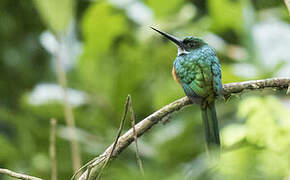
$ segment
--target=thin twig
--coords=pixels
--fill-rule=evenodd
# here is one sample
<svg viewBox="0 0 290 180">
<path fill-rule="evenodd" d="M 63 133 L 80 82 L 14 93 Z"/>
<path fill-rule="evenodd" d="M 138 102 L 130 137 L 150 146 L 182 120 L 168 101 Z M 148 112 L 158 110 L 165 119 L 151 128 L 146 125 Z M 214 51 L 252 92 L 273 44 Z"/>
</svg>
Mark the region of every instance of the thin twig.
<svg viewBox="0 0 290 180">
<path fill-rule="evenodd" d="M 240 93 L 246 90 L 252 91 L 253 90 L 258 90 L 267 88 L 278 89 L 286 89 L 290 83 L 290 78 L 273 78 L 269 79 L 249 81 L 234 83 L 225 84 L 223 88 L 223 96 L 229 96 L 234 93 Z M 192 103 L 186 96 L 182 98 L 177 100 L 163 107 L 136 124 L 135 128 L 138 137 L 147 131 L 153 126 L 159 122 L 164 118 L 173 113 L 178 111 L 188 105 Z M 98 172 L 101 166 L 111 153 L 110 157 L 113 158 L 117 156 L 120 153 L 134 141 L 134 136 L 133 127 L 119 138 L 119 143 L 113 148 L 114 144 L 110 145 L 100 156 L 96 157 L 94 162 L 92 163 L 93 169 L 92 167 L 91 172 L 89 180 L 92 180 L 96 177 L 94 172 Z M 87 171 L 85 171 L 79 178 L 78 180 L 86 180 Z M 114 149 L 114 151 L 111 150 Z"/>
<path fill-rule="evenodd" d="M 61 55 L 64 44 L 62 42 L 61 36 L 59 41 L 61 47 L 59 48 L 55 58 L 56 60 L 56 71 L 58 82 L 62 88 L 63 90 L 63 96 L 64 110 L 66 123 L 68 127 L 70 127 L 71 138 L 70 142 L 71 146 L 71 155 L 73 163 L 73 170 L 76 171 L 81 167 L 81 163 L 80 152 L 78 144 L 76 140 L 77 134 L 76 136 L 75 125 L 75 121 L 72 109 L 70 103 L 68 102 L 67 85 L 67 81 L 66 74 L 63 63 L 62 57 Z"/>
<path fill-rule="evenodd" d="M 122 119 L 118 132 L 117 136 L 115 140 L 111 151 L 109 155 L 106 159 L 106 160 L 101 169 L 96 179 L 98 180 L 101 176 L 103 171 L 111 157 L 115 149 L 118 142 L 120 136 L 124 127 L 126 117 L 127 117 L 129 103 L 130 97 L 130 95 L 128 95 L 126 101 L 125 107 L 125 111 L 123 115 Z"/>
<path fill-rule="evenodd" d="M 122 131 L 124 126 L 124 122 L 126 118 L 128 110 L 128 107 L 130 103 L 131 98 L 128 94 L 125 105 L 125 110 L 123 116 L 118 133 L 113 145 L 113 148 L 110 153 L 108 157 L 103 165 L 102 169 L 98 176 L 99 178 L 101 175 L 101 173 L 103 169 L 104 169 L 112 154 L 115 148 Z M 94 158 L 84 165 L 78 170 L 74 173 L 71 179 L 72 180 L 76 177 L 78 173 L 79 173 L 86 168 L 88 169 L 86 170 L 93 168 L 92 164 L 98 159 L 96 158 Z M 86 177 L 89 178 L 90 172 L 89 170 L 86 174 Z"/>
<path fill-rule="evenodd" d="M 102 156 L 105 157 L 109 157 L 101 160 L 102 163 L 101 170 L 98 174 L 97 180 L 100 177 L 102 172 L 109 160 L 112 155 L 113 152 L 118 142 L 118 140 L 120 136 L 123 129 L 125 120 L 127 115 L 130 97 L 130 95 L 128 95 L 125 105 L 125 109 L 120 126 L 117 136 L 114 142 L 112 150 L 108 153 L 110 155 L 106 156 Z M 94 158 L 87 163 L 74 173 L 74 174 L 71 179 L 72 180 L 75 178 L 78 173 L 86 168 L 87 168 L 86 174 L 86 178 L 85 180 L 90 177 L 90 170 L 88 171 L 89 167 L 91 170 L 94 166 L 98 165 L 98 163 L 95 165 L 92 164 L 99 160 L 98 158 Z"/>
<path fill-rule="evenodd" d="M 4 174 L 18 179 L 25 180 L 43 180 L 40 178 L 31 176 L 19 173 L 17 173 L 7 169 L 4 169 L 0 168 L 0 174 Z"/>
<path fill-rule="evenodd" d="M 139 154 L 139 151 L 137 139 L 137 134 L 135 126 L 135 117 L 132 103 L 132 99 L 131 96 L 129 96 L 130 100 L 129 106 L 130 108 L 130 113 L 131 121 L 134 137 L 135 146 L 136 150 L 136 157 L 139 168 L 142 175 L 144 176 L 144 171 L 142 161 Z"/>
<path fill-rule="evenodd" d="M 75 172 L 71 178 L 71 180 L 75 179 L 76 176 L 82 171 L 87 168 L 92 164 L 99 158 L 97 157 L 93 159 L 88 162 Z"/>
<path fill-rule="evenodd" d="M 50 145 L 49 152 L 50 156 L 51 170 L 51 180 L 57 180 L 57 169 L 56 152 L 55 144 L 56 134 L 56 119 L 52 118 L 50 121 L 50 127 L 51 125 L 50 132 Z"/>
</svg>

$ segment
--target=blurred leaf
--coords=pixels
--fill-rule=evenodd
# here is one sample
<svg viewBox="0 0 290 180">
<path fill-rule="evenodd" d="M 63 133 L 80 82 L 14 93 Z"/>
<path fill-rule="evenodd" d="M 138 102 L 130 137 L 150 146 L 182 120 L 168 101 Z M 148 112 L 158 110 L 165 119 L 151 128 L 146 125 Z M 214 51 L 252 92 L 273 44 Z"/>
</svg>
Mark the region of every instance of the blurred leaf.
<svg viewBox="0 0 290 180">
<path fill-rule="evenodd" d="M 290 14 L 290 1 L 288 0 L 284 0 L 289 12 L 289 16 Z"/>
<path fill-rule="evenodd" d="M 44 171 L 42 172 L 48 171 L 46 170 L 50 168 L 50 164 L 48 155 L 43 153 L 39 153 L 34 155 L 32 160 L 31 162 L 34 168 L 38 170 L 39 171 Z"/>
<path fill-rule="evenodd" d="M 270 179 L 280 179 L 289 175 L 289 171 L 290 145 L 290 122 L 289 120 L 290 114 L 274 96 L 267 96 L 265 97 L 251 97 L 247 98 L 240 103 L 238 114 L 240 118 L 246 119 L 246 123 L 243 128 L 246 132 L 246 138 L 249 143 L 253 145 L 252 148 L 242 148 L 224 153 L 221 160 L 220 172 L 226 177 L 237 179 L 258 179 L 266 177 Z M 236 136 L 238 131 L 232 132 L 227 136 Z M 280 162 L 275 164 L 273 168 L 273 162 Z M 237 171 L 235 169 L 239 167 Z"/>
<path fill-rule="evenodd" d="M 233 179 L 238 180 L 253 179 L 257 179 L 261 178 L 263 179 L 257 172 L 256 168 L 257 156 L 257 152 L 254 148 L 244 147 L 246 148 L 241 148 L 223 153 L 221 156 L 220 165 L 218 169 L 222 176 L 221 180 L 222 179 Z"/>
<path fill-rule="evenodd" d="M 280 103 L 276 98 L 270 96 L 265 98 L 253 97 L 249 98 L 241 102 L 239 109 L 239 116 L 242 117 L 247 118 L 246 127 L 247 125 L 247 139 L 251 142 L 256 144 L 260 146 L 266 146 L 271 149 L 277 151 L 282 151 L 290 147 L 290 123 L 289 119 L 290 115 L 284 107 Z"/>
<path fill-rule="evenodd" d="M 213 21 L 212 28 L 213 29 L 217 31 L 222 31 L 222 32 L 229 28 L 230 29 L 237 31 L 235 32 L 240 32 L 243 28 L 242 9 L 243 11 L 243 0 L 209 0 L 208 3 L 209 13 Z"/>
<path fill-rule="evenodd" d="M 105 53 L 109 51 L 113 52 L 114 49 L 110 49 L 113 44 L 115 39 L 126 32 L 128 27 L 125 17 L 120 13 L 116 13 L 117 9 L 115 9 L 106 3 L 96 3 L 89 7 L 86 11 L 83 18 L 82 25 L 82 31 L 84 38 L 85 42 L 84 47 L 85 49 L 84 54 L 89 57 L 94 58 L 97 54 L 101 53 Z"/>
<path fill-rule="evenodd" d="M 98 92 L 98 93 L 102 92 L 105 94 L 110 94 L 115 85 L 112 81 L 118 74 L 118 68 L 119 60 L 112 58 L 117 51 L 116 47 L 117 38 L 124 34 L 128 30 L 127 25 L 126 18 L 119 13 L 115 13 L 116 9 L 115 9 L 106 3 L 96 3 L 88 8 L 84 15 L 82 27 L 84 39 L 84 52 L 80 60 L 78 68 L 80 77 L 83 84 L 83 88 L 89 91 Z M 99 94 L 99 96 L 103 96 L 103 94 Z"/>
<path fill-rule="evenodd" d="M 11 142 L 10 141 L 12 140 L 9 140 L 4 136 L 0 134 L 0 162 L 1 164 L 12 160 L 10 158 L 14 159 L 17 154 L 17 150 Z"/>
<path fill-rule="evenodd" d="M 169 0 L 171 1 L 165 0 L 147 0 L 148 5 L 152 8 L 154 12 L 157 17 L 162 17 L 169 16 L 176 12 L 181 6 L 184 2 L 184 0 Z"/>
<path fill-rule="evenodd" d="M 260 161 L 260 168 L 265 177 L 266 177 L 269 179 L 282 179 L 289 176 L 290 163 L 289 165 L 290 154 L 289 147 L 288 150 L 286 152 L 280 153 L 275 152 L 271 151 L 265 151 L 261 152 L 259 159 Z M 273 166 L 273 162 L 280 162 L 276 164 L 274 165 Z"/>
<path fill-rule="evenodd" d="M 59 33 L 63 33 L 71 22 L 73 18 L 74 14 L 74 5 L 75 1 L 73 0 L 34 0 L 36 6 L 44 21 L 52 31 Z"/>
<path fill-rule="evenodd" d="M 231 124 L 222 129 L 222 133 L 221 131 L 222 137 L 221 135 L 223 144 L 224 145 L 229 147 L 232 146 L 238 142 L 245 138 L 246 134 L 246 129 L 244 125 L 238 124 Z"/>
</svg>

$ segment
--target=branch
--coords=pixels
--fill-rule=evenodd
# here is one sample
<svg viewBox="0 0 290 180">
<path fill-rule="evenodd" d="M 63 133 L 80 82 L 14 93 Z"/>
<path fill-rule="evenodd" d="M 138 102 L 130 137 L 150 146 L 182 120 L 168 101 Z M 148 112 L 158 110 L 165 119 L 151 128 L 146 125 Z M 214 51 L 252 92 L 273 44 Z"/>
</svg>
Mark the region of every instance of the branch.
<svg viewBox="0 0 290 180">
<path fill-rule="evenodd" d="M 245 90 L 256 90 L 268 88 L 277 89 L 283 89 L 287 88 L 290 84 L 290 77 L 288 78 L 273 78 L 262 80 L 256 80 L 241 82 L 224 84 L 223 89 L 223 95 L 225 96 L 229 96 L 234 93 L 240 93 Z"/>
<path fill-rule="evenodd" d="M 42 180 L 42 179 L 35 177 L 19 173 L 17 173 L 7 169 L 4 169 L 0 168 L 0 174 L 4 174 L 18 179 L 25 180 Z"/>
<path fill-rule="evenodd" d="M 271 78 L 271 79 L 248 81 L 235 83 L 224 84 L 223 88 L 223 96 L 228 97 L 234 93 L 240 93 L 246 90 L 256 90 L 268 88 L 277 89 L 286 89 L 290 83 L 290 78 Z M 177 100 L 163 107 L 136 124 L 135 129 L 138 137 L 147 131 L 154 125 L 174 112 L 178 111 L 182 108 L 192 103 L 190 101 L 186 96 L 182 98 Z M 101 155 L 95 158 L 91 164 L 90 174 L 88 179 L 91 180 L 95 179 L 104 163 L 105 163 L 108 156 L 115 157 L 134 141 L 134 135 L 133 128 L 132 128 L 121 136 L 114 150 L 111 155 L 114 144 L 110 145 Z M 79 178 L 78 180 L 86 180 L 88 171 L 87 169 Z"/>
</svg>

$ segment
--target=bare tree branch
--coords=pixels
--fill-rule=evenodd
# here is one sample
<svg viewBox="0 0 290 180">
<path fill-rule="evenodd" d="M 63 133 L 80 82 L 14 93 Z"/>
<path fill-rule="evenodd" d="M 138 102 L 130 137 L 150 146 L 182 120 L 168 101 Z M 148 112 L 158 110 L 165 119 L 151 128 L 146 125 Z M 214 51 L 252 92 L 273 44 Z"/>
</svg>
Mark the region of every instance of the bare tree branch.
<svg viewBox="0 0 290 180">
<path fill-rule="evenodd" d="M 225 84 L 223 87 L 223 92 L 224 96 L 228 96 L 234 93 L 240 93 L 245 90 L 255 90 L 269 88 L 279 89 L 283 89 L 287 88 L 290 83 L 290 78 L 268 78 L 270 79 L 260 80 L 255 80 L 242 82 L 232 83 Z"/>
<path fill-rule="evenodd" d="M 256 90 L 268 88 L 277 89 L 286 89 L 290 83 L 290 78 L 270 78 L 272 79 L 258 80 L 241 82 L 225 84 L 223 88 L 223 96 L 228 97 L 234 93 L 240 93 L 246 90 Z M 138 137 L 147 131 L 154 125 L 171 114 L 192 103 L 190 101 L 186 96 L 182 98 L 177 100 L 163 107 L 157 111 L 147 117 L 138 123 L 135 127 Z M 134 141 L 134 133 L 132 127 L 131 129 L 121 136 L 113 152 L 112 153 L 113 146 L 114 148 L 114 143 L 107 148 L 101 155 L 95 158 L 91 164 L 93 168 L 90 170 L 91 172 L 88 179 L 93 180 L 95 179 L 97 173 L 106 161 L 107 157 L 115 157 Z M 88 170 L 86 170 L 79 178 L 78 180 L 86 180 Z"/>
<path fill-rule="evenodd" d="M 18 179 L 25 180 L 41 180 L 43 179 L 39 178 L 23 174 L 14 172 L 10 170 L 6 169 L 4 169 L 0 168 L 0 174 L 4 174 Z"/>
</svg>

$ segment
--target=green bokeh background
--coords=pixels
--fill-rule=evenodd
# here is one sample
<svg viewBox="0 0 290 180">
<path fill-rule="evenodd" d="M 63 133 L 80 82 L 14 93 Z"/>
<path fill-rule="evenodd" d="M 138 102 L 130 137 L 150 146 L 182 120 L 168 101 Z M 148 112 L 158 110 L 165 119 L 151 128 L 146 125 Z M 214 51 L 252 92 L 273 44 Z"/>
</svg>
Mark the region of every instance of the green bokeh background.
<svg viewBox="0 0 290 180">
<path fill-rule="evenodd" d="M 59 41 L 67 50 L 63 52 L 67 60 L 66 70 L 68 81 L 68 87 L 86 93 L 85 103 L 73 107 L 76 122 L 78 139 L 83 164 L 103 152 L 106 147 L 112 143 L 117 132 L 124 109 L 125 98 L 129 93 L 132 97 L 136 120 L 139 121 L 165 105 L 183 96 L 183 91 L 171 76 L 172 63 L 176 54 L 176 47 L 150 29 L 151 25 L 180 37 L 191 35 L 203 37 L 216 48 L 222 67 L 222 75 L 223 83 L 236 82 L 245 80 L 269 78 L 281 75 L 282 69 L 288 65 L 290 58 L 282 58 L 269 67 L 262 57 L 254 32 L 255 28 L 269 19 L 283 23 L 290 34 L 289 15 L 283 1 L 271 0 L 145 0 L 113 0 L 109 1 L 101 0 L 33 0 L 20 1 L 14 0 L 0 0 L 0 167 L 37 176 L 46 179 L 50 179 L 49 142 L 49 120 L 53 117 L 58 120 L 57 137 L 57 163 L 59 179 L 68 179 L 73 175 L 69 141 L 61 101 L 53 100 L 38 104 L 31 103 L 29 99 L 36 89 L 37 85 L 46 83 L 57 84 L 55 72 L 55 57 L 59 51 L 49 51 L 41 41 L 45 34 Z M 213 168 L 206 160 L 203 132 L 199 107 L 190 106 L 169 117 L 170 121 L 166 125 L 158 124 L 139 139 L 140 153 L 145 172 L 145 179 L 157 180 L 202 179 L 240 180 L 249 179 L 288 179 L 290 175 L 290 115 L 289 110 L 290 98 L 285 95 L 285 91 L 266 90 L 235 95 L 226 101 L 217 102 L 217 108 L 220 125 L 223 150 L 218 168 Z M 104 171 L 103 179 L 113 180 L 118 179 L 141 179 L 135 156 L 135 148 L 132 144 Z M 12 179 L 0 174 L 0 180 Z M 125 126 L 126 130 L 130 128 L 129 118 Z M 241 68 L 240 64 L 246 64 L 249 69 Z M 58 49 L 57 44 L 51 46 Z"/>
</svg>

